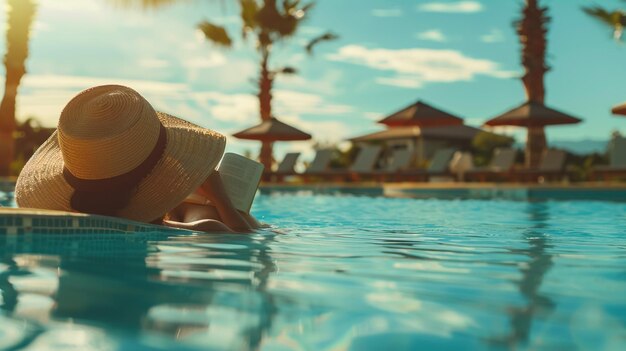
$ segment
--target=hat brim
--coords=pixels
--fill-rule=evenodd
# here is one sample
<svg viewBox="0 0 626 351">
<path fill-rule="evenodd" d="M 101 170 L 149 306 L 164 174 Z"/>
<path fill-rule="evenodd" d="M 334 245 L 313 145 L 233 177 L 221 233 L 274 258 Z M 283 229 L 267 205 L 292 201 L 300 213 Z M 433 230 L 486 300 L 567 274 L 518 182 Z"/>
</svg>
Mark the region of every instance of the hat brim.
<svg viewBox="0 0 626 351">
<path fill-rule="evenodd" d="M 157 112 L 158 118 L 166 129 L 167 143 L 163 156 L 149 174 L 141 181 L 127 206 L 118 213 L 119 217 L 145 222 L 150 222 L 159 218 L 174 208 L 199 187 L 215 169 L 224 152 L 226 141 L 224 136 L 214 131 L 206 129 L 164 113 Z M 76 212 L 70 207 L 70 200 L 74 190 L 65 180 L 63 174 L 64 162 L 57 138 L 57 131 L 41 146 L 24 166 L 16 183 L 15 198 L 19 207 L 36 208 Z"/>
</svg>

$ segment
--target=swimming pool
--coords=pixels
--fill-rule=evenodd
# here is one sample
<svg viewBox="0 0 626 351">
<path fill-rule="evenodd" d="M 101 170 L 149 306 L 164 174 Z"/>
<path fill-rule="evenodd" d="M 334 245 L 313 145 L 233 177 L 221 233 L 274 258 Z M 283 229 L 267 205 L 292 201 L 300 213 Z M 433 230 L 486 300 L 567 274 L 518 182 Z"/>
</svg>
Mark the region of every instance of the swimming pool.
<svg viewBox="0 0 626 351">
<path fill-rule="evenodd" d="M 275 228 L 250 235 L 186 235 L 160 233 L 114 234 L 96 243 L 91 236 L 67 236 L 49 246 L 49 235 L 32 235 L 24 240 L 0 235 L 0 349 L 117 350 L 187 349 L 192 350 L 385 350 L 572 349 L 626 350 L 626 203 L 617 201 L 528 199 L 395 198 L 340 193 L 292 192 L 268 192 L 259 196 L 252 212 Z"/>
</svg>

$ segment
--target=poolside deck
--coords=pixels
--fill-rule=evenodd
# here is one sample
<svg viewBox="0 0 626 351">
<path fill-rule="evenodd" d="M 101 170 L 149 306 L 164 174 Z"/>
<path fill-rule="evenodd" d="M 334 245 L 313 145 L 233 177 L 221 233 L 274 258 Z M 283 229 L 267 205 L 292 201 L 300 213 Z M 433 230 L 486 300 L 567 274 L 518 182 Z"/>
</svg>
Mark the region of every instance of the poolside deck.
<svg viewBox="0 0 626 351">
<path fill-rule="evenodd" d="M 463 199 L 502 199 L 526 201 L 543 200 L 590 200 L 613 201 L 626 201 L 626 183 L 591 182 L 579 183 L 558 183 L 538 184 L 516 183 L 481 183 L 445 182 L 440 183 L 323 183 L 301 184 L 265 184 L 261 185 L 261 191 L 266 193 L 279 192 L 310 192 L 324 194 L 347 194 L 409 198 Z"/>
</svg>

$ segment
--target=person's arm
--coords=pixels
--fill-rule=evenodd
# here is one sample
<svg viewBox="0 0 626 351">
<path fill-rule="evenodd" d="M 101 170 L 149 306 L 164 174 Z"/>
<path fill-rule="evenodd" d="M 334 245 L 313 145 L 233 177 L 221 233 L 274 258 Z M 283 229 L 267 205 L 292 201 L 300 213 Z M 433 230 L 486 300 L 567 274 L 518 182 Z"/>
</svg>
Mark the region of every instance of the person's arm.
<svg viewBox="0 0 626 351">
<path fill-rule="evenodd" d="M 200 187 L 200 191 L 216 208 L 223 223 L 234 231 L 239 232 L 249 232 L 253 229 L 247 220 L 242 215 L 239 211 L 235 209 L 224 188 L 221 178 L 218 171 L 214 171 Z"/>
<path fill-rule="evenodd" d="M 181 222 L 169 220 L 164 220 L 163 224 L 170 227 L 192 230 L 194 231 L 211 232 L 232 233 L 233 231 L 227 226 L 223 223 L 219 221 L 211 219 L 205 219 L 192 222 Z"/>
</svg>

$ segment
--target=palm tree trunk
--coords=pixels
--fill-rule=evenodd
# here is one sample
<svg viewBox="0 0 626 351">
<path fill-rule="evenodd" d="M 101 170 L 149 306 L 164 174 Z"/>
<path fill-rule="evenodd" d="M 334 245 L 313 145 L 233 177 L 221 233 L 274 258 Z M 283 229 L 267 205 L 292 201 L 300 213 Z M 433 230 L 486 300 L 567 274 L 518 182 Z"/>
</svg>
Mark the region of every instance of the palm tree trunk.
<svg viewBox="0 0 626 351">
<path fill-rule="evenodd" d="M 545 95 L 544 76 L 549 69 L 545 61 L 547 42 L 546 38 L 547 28 L 550 18 L 546 15 L 547 9 L 539 7 L 538 0 L 526 0 L 526 5 L 523 11 L 523 17 L 517 24 L 517 31 L 519 35 L 522 46 L 522 63 L 525 69 L 525 73 L 522 79 L 528 100 L 544 104 Z M 543 126 L 529 126 L 528 129 L 525 158 L 527 168 L 535 168 L 539 165 L 542 155 L 547 147 L 547 143 Z"/>
<path fill-rule="evenodd" d="M 259 83 L 259 92 L 258 94 L 259 100 L 261 121 L 265 121 L 270 120 L 272 116 L 271 105 L 272 94 L 271 93 L 273 81 L 272 75 L 268 68 L 269 50 L 264 47 L 261 51 L 262 58 L 261 61 L 261 67 Z M 263 140 L 259 157 L 260 162 L 264 165 L 267 171 L 271 170 L 273 159 L 272 153 L 273 143 Z"/>
<path fill-rule="evenodd" d="M 28 57 L 28 43 L 30 31 L 35 12 L 35 5 L 33 0 L 7 0 L 7 12 L 8 26 L 6 38 L 7 48 L 4 63 L 6 70 L 5 88 L 3 97 L 0 103 L 0 176 L 4 176 L 9 175 L 10 169 L 10 165 L 13 160 L 14 154 L 14 140 L 13 135 L 16 129 L 15 114 L 16 99 L 19 85 L 22 78 L 26 72 L 25 65 L 26 58 Z"/>
</svg>

